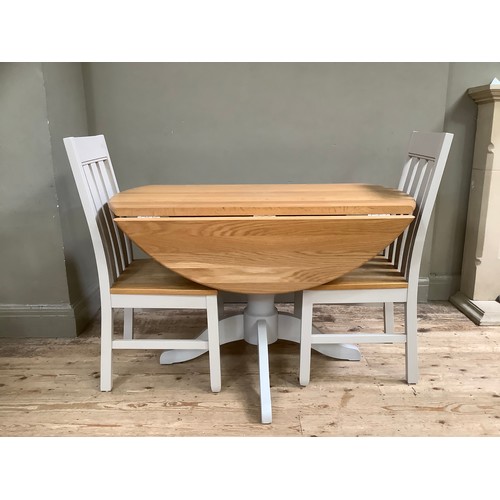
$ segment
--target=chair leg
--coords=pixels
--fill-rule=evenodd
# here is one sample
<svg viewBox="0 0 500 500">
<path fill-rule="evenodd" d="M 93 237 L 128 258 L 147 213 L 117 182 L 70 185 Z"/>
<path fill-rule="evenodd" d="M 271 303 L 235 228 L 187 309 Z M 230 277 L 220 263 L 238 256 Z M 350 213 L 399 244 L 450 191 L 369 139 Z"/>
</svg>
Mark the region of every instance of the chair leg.
<svg viewBox="0 0 500 500">
<path fill-rule="evenodd" d="M 112 391 L 112 349 L 113 327 L 113 309 L 109 306 L 101 305 L 101 355 L 100 378 L 100 391 Z"/>
<path fill-rule="evenodd" d="M 387 302 L 385 303 L 384 304 L 384 329 L 385 333 L 394 333 L 394 304 L 391 302 Z"/>
<path fill-rule="evenodd" d="M 302 313 L 302 292 L 299 291 L 294 293 L 294 308 L 293 313 L 296 317 L 300 318 Z"/>
<path fill-rule="evenodd" d="M 303 386 L 309 385 L 310 377 L 311 351 L 312 339 L 312 318 L 313 306 L 302 294 L 301 321 L 300 348 L 299 384 Z"/>
<path fill-rule="evenodd" d="M 133 327 L 134 313 L 134 309 L 132 308 L 124 308 L 124 325 L 123 338 L 127 340 L 132 340 L 133 338 Z"/>
<path fill-rule="evenodd" d="M 217 296 L 207 296 L 207 320 L 208 340 L 209 346 L 208 350 L 209 354 L 209 367 L 211 388 L 212 392 L 220 392 L 221 388 L 221 377 L 220 354 L 219 326 L 218 305 Z"/>
<path fill-rule="evenodd" d="M 219 319 L 223 318 L 224 316 L 224 301 L 221 293 L 217 295 L 218 313 Z"/>
<path fill-rule="evenodd" d="M 408 300 L 405 304 L 405 322 L 406 344 L 406 378 L 408 384 L 416 384 L 419 378 L 418 367 L 417 335 L 417 298 L 415 297 Z"/>
</svg>

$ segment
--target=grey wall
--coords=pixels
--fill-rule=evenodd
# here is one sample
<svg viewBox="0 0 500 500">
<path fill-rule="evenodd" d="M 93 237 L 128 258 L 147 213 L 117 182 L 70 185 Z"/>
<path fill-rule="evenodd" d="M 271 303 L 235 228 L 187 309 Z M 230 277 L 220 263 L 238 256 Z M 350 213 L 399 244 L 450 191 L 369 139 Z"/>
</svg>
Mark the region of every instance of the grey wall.
<svg viewBox="0 0 500 500">
<path fill-rule="evenodd" d="M 62 138 L 69 136 L 80 136 L 88 134 L 86 107 L 81 63 L 43 63 L 43 69 L 52 154 L 54 174 L 58 198 L 59 214 L 62 231 L 69 298 L 75 314 L 78 329 L 83 328 L 88 320 L 95 312 L 98 306 L 99 298 L 96 267 L 91 243 L 87 226 L 74 180 L 69 165 Z"/>
<path fill-rule="evenodd" d="M 476 106 L 465 94 L 469 87 L 486 84 L 500 74 L 500 63 L 42 63 L 4 63 L 0 65 L 0 194 L 1 238 L 0 335 L 75 335 L 98 308 L 97 279 L 90 239 L 62 143 L 63 136 L 105 133 L 121 189 L 151 183 L 310 182 L 370 182 L 396 186 L 411 130 L 448 131 L 456 134 L 427 242 L 421 273 L 421 299 L 446 299 L 459 288 L 459 282 L 475 130 Z"/>
<path fill-rule="evenodd" d="M 78 256 L 89 247 L 83 219 L 79 220 L 81 210 L 75 197 L 76 192 L 68 177 L 67 159 L 63 158 L 61 138 L 63 131 L 87 134 L 81 70 L 80 64 L 44 65 L 40 63 L 1 63 L 0 68 L 0 237 L 0 270 L 2 278 L 0 288 L 0 336 L 74 336 L 76 329 L 75 307 L 80 307 L 79 318 L 96 313 L 96 304 L 90 312 L 91 302 L 85 295 L 85 291 L 77 285 L 76 274 L 92 276 L 95 271 L 85 255 L 81 263 Z M 69 275 L 66 264 L 73 268 Z M 87 278 L 86 289 L 92 286 Z M 81 250 L 74 250 L 81 244 Z"/>
<path fill-rule="evenodd" d="M 92 63 L 84 65 L 85 82 L 88 93 L 89 128 L 93 132 L 106 134 L 121 184 L 124 188 L 152 182 L 187 183 L 363 181 L 396 184 L 410 132 L 415 129 L 442 130 L 445 112 L 448 71 L 448 63 L 387 64 L 313 63 L 178 63 L 160 64 L 138 63 Z"/>
</svg>

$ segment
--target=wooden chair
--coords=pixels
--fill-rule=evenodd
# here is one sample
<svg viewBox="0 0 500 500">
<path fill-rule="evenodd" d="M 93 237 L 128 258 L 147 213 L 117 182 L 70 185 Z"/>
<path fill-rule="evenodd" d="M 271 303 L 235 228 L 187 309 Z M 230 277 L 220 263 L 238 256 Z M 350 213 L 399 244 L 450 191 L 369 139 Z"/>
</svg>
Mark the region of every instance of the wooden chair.
<svg viewBox="0 0 500 500">
<path fill-rule="evenodd" d="M 208 350 L 211 388 L 213 392 L 219 392 L 221 388 L 220 355 L 218 318 L 217 291 L 190 281 L 169 270 L 152 259 L 133 259 L 131 243 L 115 223 L 108 205 L 109 199 L 119 191 L 106 143 L 103 135 L 88 137 L 67 137 L 64 142 L 91 235 L 97 265 L 101 304 L 101 366 L 100 391 L 110 391 L 112 387 L 112 349 L 193 349 Z M 133 332 L 133 308 L 176 308 L 207 309 L 208 340 L 164 339 L 134 339 Z M 123 339 L 113 339 L 113 309 L 124 308 L 124 326 Z"/>
<path fill-rule="evenodd" d="M 428 133 L 414 132 L 411 137 L 407 161 L 404 166 L 398 189 L 409 194 L 416 200 L 415 219 L 405 231 L 385 250 L 384 255 L 377 256 L 361 267 L 329 283 L 304 291 L 301 298 L 297 303 L 301 308 L 301 336 L 299 382 L 304 386 L 308 384 L 310 378 L 311 346 L 318 344 L 343 343 L 406 343 L 406 380 L 410 385 L 418 382 L 417 337 L 417 297 L 420 266 L 425 236 L 454 134 L 444 133 Z M 313 304 L 348 304 L 350 303 L 384 303 L 385 333 L 312 333 Z M 394 333 L 393 303 L 395 303 L 405 303 L 405 333 Z"/>
</svg>

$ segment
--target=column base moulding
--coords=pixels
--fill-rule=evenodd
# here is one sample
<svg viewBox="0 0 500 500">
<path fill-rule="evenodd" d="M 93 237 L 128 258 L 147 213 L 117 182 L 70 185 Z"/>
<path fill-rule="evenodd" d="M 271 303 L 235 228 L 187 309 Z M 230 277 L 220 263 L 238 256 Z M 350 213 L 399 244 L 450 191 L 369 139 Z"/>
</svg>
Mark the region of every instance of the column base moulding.
<svg viewBox="0 0 500 500">
<path fill-rule="evenodd" d="M 469 298 L 461 291 L 450 297 L 450 302 L 477 325 L 480 326 L 500 326 L 500 303 L 498 300 L 484 301 L 476 301 Z"/>
</svg>

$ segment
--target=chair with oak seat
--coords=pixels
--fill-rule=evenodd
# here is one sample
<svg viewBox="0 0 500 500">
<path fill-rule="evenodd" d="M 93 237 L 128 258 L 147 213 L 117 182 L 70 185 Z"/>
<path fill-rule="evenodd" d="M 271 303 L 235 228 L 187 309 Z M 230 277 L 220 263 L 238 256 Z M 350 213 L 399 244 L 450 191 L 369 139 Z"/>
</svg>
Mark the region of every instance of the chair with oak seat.
<svg viewBox="0 0 500 500">
<path fill-rule="evenodd" d="M 398 189 L 411 195 L 416 201 L 414 219 L 405 231 L 392 243 L 388 246 L 383 255 L 377 256 L 359 268 L 331 282 L 304 291 L 297 302 L 301 312 L 301 335 L 299 381 L 304 386 L 310 382 L 311 345 L 339 343 L 405 343 L 406 378 L 407 384 L 416 384 L 418 379 L 417 336 L 417 299 L 419 272 L 425 237 L 448 155 L 454 134 L 413 132 L 410 142 L 407 160 L 404 166 Z M 356 303 L 384 303 L 384 333 L 312 333 L 313 304 L 353 304 Z M 405 303 L 405 333 L 394 333 L 394 303 Z"/>
<path fill-rule="evenodd" d="M 212 392 L 219 392 L 221 388 L 220 353 L 219 341 L 217 291 L 184 278 L 151 259 L 133 259 L 131 242 L 115 224 L 108 203 L 109 199 L 119 191 L 104 135 L 87 137 L 67 137 L 64 142 L 90 232 L 97 265 L 101 304 L 101 364 L 100 391 L 110 391 L 113 385 L 112 368 L 112 350 L 117 349 L 193 349 L 208 350 L 209 356 L 210 384 Z M 205 309 L 207 313 L 208 340 L 188 339 L 135 339 L 133 333 L 133 308 L 172 308 Z M 113 339 L 113 311 L 119 308 L 124 309 L 124 326 L 123 339 Z"/>
</svg>

